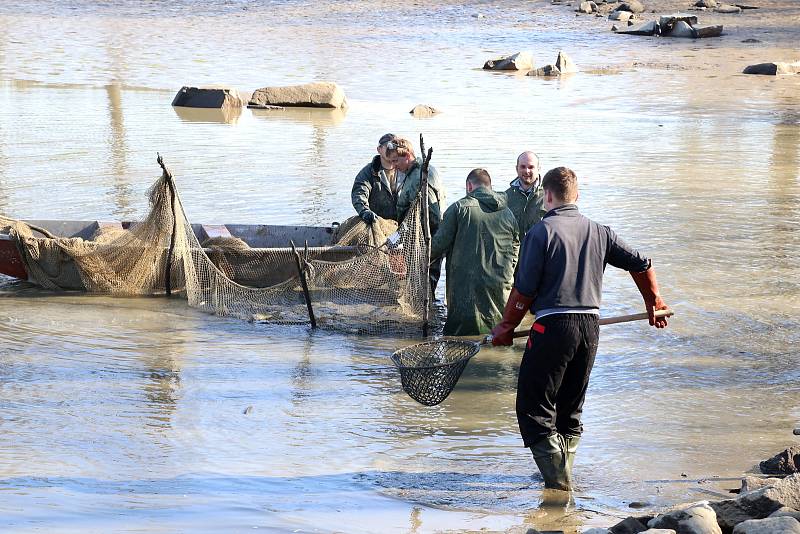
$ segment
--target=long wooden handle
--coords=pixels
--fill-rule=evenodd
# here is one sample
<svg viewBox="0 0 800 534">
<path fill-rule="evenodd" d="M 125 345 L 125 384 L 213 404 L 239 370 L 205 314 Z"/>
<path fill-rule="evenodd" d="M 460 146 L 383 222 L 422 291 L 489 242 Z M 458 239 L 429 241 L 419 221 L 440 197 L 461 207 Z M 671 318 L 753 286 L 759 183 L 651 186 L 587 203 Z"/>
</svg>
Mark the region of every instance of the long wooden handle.
<svg viewBox="0 0 800 534">
<path fill-rule="evenodd" d="M 633 314 L 599 319 L 599 325 L 607 325 L 642 320 L 646 320 L 649 318 L 648 313 L 644 312 L 644 313 Z M 657 310 L 654 314 L 656 318 L 663 317 L 670 317 L 674 315 L 674 313 L 670 308 L 665 310 Z M 515 331 L 512 338 L 517 338 L 528 337 L 530 331 L 526 330 L 521 331 Z"/>
</svg>

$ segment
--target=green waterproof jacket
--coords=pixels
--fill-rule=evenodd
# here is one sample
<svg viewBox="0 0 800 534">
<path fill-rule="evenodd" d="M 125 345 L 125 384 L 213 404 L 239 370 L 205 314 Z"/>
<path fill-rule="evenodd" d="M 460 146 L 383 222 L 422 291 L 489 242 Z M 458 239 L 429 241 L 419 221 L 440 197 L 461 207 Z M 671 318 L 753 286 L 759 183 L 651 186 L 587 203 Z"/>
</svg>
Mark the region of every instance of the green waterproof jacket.
<svg viewBox="0 0 800 534">
<path fill-rule="evenodd" d="M 513 283 L 513 277 L 519 245 L 518 224 L 513 214 L 507 207 L 505 195 L 480 186 L 453 204 L 447 209 L 437 232 L 432 239 L 432 259 L 444 255 L 446 259 L 446 291 L 448 314 L 444 330 L 444 335 L 474 335 L 488 333 L 502 318 L 504 306 Z"/>
<path fill-rule="evenodd" d="M 544 192 L 541 185 L 541 180 L 537 181 L 530 192 L 526 193 L 521 190 L 519 186 L 519 180 L 518 178 L 511 182 L 510 186 L 505 192 L 507 203 L 509 208 L 513 213 L 518 223 L 520 239 L 522 239 L 533 225 L 540 221 L 546 212 L 544 205 Z"/>
<path fill-rule="evenodd" d="M 356 177 L 351 192 L 351 201 L 359 217 L 364 211 L 369 209 L 384 219 L 399 220 L 397 213 L 397 196 L 392 191 L 385 173 L 381 165 L 380 156 L 376 155 L 371 162 L 362 169 Z"/>
<path fill-rule="evenodd" d="M 417 157 L 416 161 L 408 171 L 398 194 L 397 203 L 397 220 L 402 221 L 415 198 L 419 190 L 421 178 L 421 171 L 422 159 Z M 444 191 L 437 170 L 431 165 L 429 165 L 428 176 L 429 189 L 428 194 L 431 232 L 435 232 L 442 217 L 442 206 L 445 201 Z"/>
</svg>

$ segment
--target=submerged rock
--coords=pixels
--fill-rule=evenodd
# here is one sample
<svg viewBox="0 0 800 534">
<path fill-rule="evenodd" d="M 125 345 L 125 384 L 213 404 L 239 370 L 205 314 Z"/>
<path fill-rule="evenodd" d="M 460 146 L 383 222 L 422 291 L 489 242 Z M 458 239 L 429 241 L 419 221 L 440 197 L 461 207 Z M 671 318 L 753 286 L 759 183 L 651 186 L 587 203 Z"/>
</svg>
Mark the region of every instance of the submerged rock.
<svg viewBox="0 0 800 534">
<path fill-rule="evenodd" d="M 266 87 L 258 89 L 254 92 L 248 104 L 253 107 L 270 106 L 305 107 L 340 108 L 347 107 L 346 97 L 340 86 L 333 82 L 315 82 L 301 85 L 276 87 Z"/>
<path fill-rule="evenodd" d="M 578 72 L 577 66 L 565 52 L 559 51 L 555 64 L 555 66 L 561 74 L 569 74 L 573 73 Z"/>
<path fill-rule="evenodd" d="M 420 104 L 411 109 L 409 113 L 418 118 L 425 117 L 430 117 L 439 113 L 439 110 L 431 106 Z"/>
<path fill-rule="evenodd" d="M 533 62 L 532 55 L 528 52 L 519 52 L 512 55 L 492 60 L 487 60 L 482 68 L 486 70 L 527 70 L 533 68 Z"/>
</svg>

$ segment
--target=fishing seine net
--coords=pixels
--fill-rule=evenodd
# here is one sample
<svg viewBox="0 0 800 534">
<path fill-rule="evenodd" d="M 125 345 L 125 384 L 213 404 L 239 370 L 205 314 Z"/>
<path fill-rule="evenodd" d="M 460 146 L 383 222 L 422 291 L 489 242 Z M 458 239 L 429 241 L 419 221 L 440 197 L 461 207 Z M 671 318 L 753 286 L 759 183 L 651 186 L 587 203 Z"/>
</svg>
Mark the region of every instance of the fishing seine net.
<svg viewBox="0 0 800 534">
<path fill-rule="evenodd" d="M 480 343 L 448 339 L 441 339 L 416 344 L 399 350 L 392 354 L 391 359 L 400 372 L 402 388 L 412 398 L 423 405 L 432 406 L 439 404 L 449 396 L 469 361 L 480 349 Z"/>
<path fill-rule="evenodd" d="M 422 226 L 422 205 L 419 194 L 399 228 L 393 221 L 383 221 L 369 226 L 358 220 L 336 233 L 342 244 L 308 248 L 300 245 L 295 253 L 289 243 L 279 248 L 250 248 L 243 241 L 229 238 L 206 241 L 203 246 L 195 236 L 169 172 L 165 168 L 162 176 L 149 190 L 150 210 L 145 219 L 124 229 L 98 233 L 92 240 L 36 235 L 33 228 L 20 221 L 0 217 L 0 228 L 15 239 L 31 280 L 50 290 L 76 289 L 122 296 L 161 294 L 172 291 L 183 295 L 191 306 L 210 313 L 253 321 L 284 324 L 308 324 L 310 319 L 298 269 L 298 262 L 305 275 L 312 308 L 318 327 L 364 334 L 421 335 L 425 318 L 436 319 L 434 313 L 425 313 L 427 284 L 425 277 L 426 252 Z"/>
</svg>

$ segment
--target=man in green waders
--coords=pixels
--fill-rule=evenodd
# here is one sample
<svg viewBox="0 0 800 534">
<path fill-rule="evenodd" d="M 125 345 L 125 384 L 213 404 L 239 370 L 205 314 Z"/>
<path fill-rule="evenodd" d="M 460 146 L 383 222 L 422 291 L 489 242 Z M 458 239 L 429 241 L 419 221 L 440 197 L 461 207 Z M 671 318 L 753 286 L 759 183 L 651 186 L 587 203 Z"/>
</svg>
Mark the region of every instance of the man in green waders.
<svg viewBox="0 0 800 534">
<path fill-rule="evenodd" d="M 516 166 L 517 177 L 511 182 L 510 186 L 505 192 L 509 209 L 512 211 L 518 222 L 520 239 L 522 241 L 525 235 L 532 226 L 541 220 L 546 211 L 543 202 L 544 193 L 539 168 L 539 158 L 534 152 L 526 151 L 518 156 Z"/>
<path fill-rule="evenodd" d="M 512 213 L 506 206 L 505 196 L 492 191 L 490 174 L 484 169 L 473 169 L 466 178 L 467 195 L 450 206 L 446 211 L 431 244 L 431 258 L 446 257 L 446 292 L 448 312 L 443 334 L 456 336 L 486 334 L 502 317 L 502 310 L 511 287 L 519 243 L 517 222 Z"/>
<path fill-rule="evenodd" d="M 564 166 L 547 171 L 543 181 L 545 206 L 550 211 L 525 236 L 514 285 L 505 308 L 502 321 L 492 330 L 494 345 L 511 345 L 515 328 L 529 311 L 536 315 L 519 370 L 516 404 L 517 418 L 524 445 L 530 449 L 547 489 L 572 490 L 571 468 L 583 427 L 581 422 L 582 408 L 599 340 L 599 308 L 601 300 L 603 274 L 607 264 L 628 271 L 642 294 L 651 325 L 661 329 L 668 325 L 665 317 L 655 317 L 654 311 L 668 308 L 660 295 L 652 262 L 621 240 L 612 230 L 581 215 L 578 209 L 578 181 L 574 172 Z"/>
</svg>

